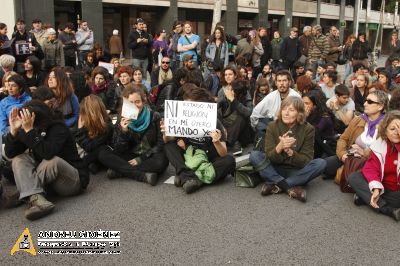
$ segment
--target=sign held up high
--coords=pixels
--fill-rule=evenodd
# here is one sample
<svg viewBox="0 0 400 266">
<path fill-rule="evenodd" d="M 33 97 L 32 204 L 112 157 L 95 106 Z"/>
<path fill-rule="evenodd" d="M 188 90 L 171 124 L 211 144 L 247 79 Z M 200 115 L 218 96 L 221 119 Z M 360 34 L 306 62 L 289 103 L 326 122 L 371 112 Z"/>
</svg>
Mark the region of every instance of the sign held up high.
<svg viewBox="0 0 400 266">
<path fill-rule="evenodd" d="M 215 103 L 199 102 L 185 101 L 165 100 L 164 123 L 166 136 L 171 136 L 195 138 L 199 138 L 209 136 L 210 132 L 216 129 L 217 115 L 217 104 Z"/>
</svg>

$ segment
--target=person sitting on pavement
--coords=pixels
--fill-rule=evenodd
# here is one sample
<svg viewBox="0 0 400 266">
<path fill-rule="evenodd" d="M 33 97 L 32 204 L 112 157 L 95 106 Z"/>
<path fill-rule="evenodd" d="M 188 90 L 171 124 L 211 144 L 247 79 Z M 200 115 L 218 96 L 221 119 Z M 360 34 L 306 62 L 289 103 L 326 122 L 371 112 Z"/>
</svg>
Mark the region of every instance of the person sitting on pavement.
<svg viewBox="0 0 400 266">
<path fill-rule="evenodd" d="M 26 72 L 22 73 L 29 91 L 26 91 L 31 94 L 36 89 L 41 85 L 43 85 L 46 75 L 41 69 L 41 65 L 42 65 L 41 61 L 35 56 L 29 56 L 25 61 L 24 67 Z"/>
<path fill-rule="evenodd" d="M 163 57 L 161 61 L 161 65 L 151 72 L 151 88 L 153 88 L 159 85 L 161 85 L 173 79 L 173 73 L 171 69 L 170 68 L 170 59 L 167 57 Z"/>
<path fill-rule="evenodd" d="M 388 94 L 383 91 L 378 90 L 369 93 L 364 104 L 364 113 L 360 116 L 353 118 L 337 142 L 336 155 L 326 158 L 327 164 L 324 174 L 324 178 L 331 179 L 335 177 L 338 168 L 342 166 L 346 159 L 351 154 L 368 158 L 371 144 L 377 139 L 378 133 L 378 125 L 383 119 L 389 104 Z"/>
<path fill-rule="evenodd" d="M 236 167 L 235 159 L 227 153 L 225 130 L 221 122 L 217 119 L 217 128 L 207 136 L 200 138 L 180 138 L 170 137 L 165 135 L 165 129 L 163 120 L 161 123 L 161 130 L 165 144 L 164 150 L 170 162 L 175 169 L 176 173 L 174 183 L 176 187 L 183 187 L 183 189 L 187 194 L 192 193 L 201 188 L 205 183 L 199 179 L 195 172 L 186 166 L 184 156 L 185 151 L 191 146 L 196 149 L 200 149 L 206 152 L 207 159 L 211 163 L 215 173 L 215 175 L 210 184 L 212 184 L 224 179 L 228 174 L 232 174 Z M 213 96 L 205 89 L 196 87 L 194 88 L 185 90 L 184 95 L 184 101 L 205 102 L 215 102 Z"/>
<path fill-rule="evenodd" d="M 58 106 L 58 110 L 62 112 L 64 116 L 64 120 L 67 126 L 72 129 L 76 127 L 78 121 L 79 115 L 79 102 L 78 98 L 74 93 L 72 82 L 62 68 L 56 67 L 49 74 L 47 80 L 45 84 L 54 91 L 57 100 Z"/>
<path fill-rule="evenodd" d="M 9 118 L 12 108 L 19 108 L 23 106 L 27 102 L 31 100 L 31 96 L 28 95 L 26 86 L 24 78 L 17 74 L 8 78 L 8 84 L 7 88 L 8 96 L 1 100 L 0 105 L 0 131 L 3 137 L 8 133 L 9 129 Z"/>
<path fill-rule="evenodd" d="M 107 172 L 107 177 L 111 179 L 122 177 L 126 177 L 155 186 L 157 183 L 159 175 L 165 171 L 168 165 L 168 161 L 163 151 L 164 144 L 160 130 L 160 121 L 161 117 L 159 113 L 155 112 L 148 107 L 146 93 L 136 85 L 131 84 L 126 87 L 123 92 L 124 99 L 135 105 L 138 110 L 138 114 L 137 119 L 130 119 L 121 116 L 114 131 L 113 142 L 114 152 L 125 161 L 124 163 L 116 162 Z"/>
<path fill-rule="evenodd" d="M 301 97 L 299 93 L 293 89 L 291 87 L 293 83 L 292 78 L 290 72 L 282 70 L 276 73 L 276 87 L 277 89 L 271 92 L 259 103 L 254 107 L 252 113 L 250 117 L 251 125 L 257 132 L 257 138 L 263 138 L 265 135 L 265 130 L 269 122 L 274 120 L 280 108 L 282 100 L 289 96 L 294 96 Z"/>
<path fill-rule="evenodd" d="M 350 94 L 355 104 L 355 108 L 356 112 L 361 113 L 363 113 L 364 109 L 364 104 L 365 100 L 368 95 L 368 88 L 369 80 L 367 76 L 363 74 L 361 75 L 357 75 L 356 82 L 355 86 L 352 89 Z"/>
<path fill-rule="evenodd" d="M 306 202 L 306 190 L 302 187 L 321 174 L 322 174 L 326 166 L 326 162 L 322 158 L 314 159 L 314 127 L 306 121 L 304 104 L 301 98 L 294 96 L 289 96 L 282 102 L 277 119 L 268 125 L 265 139 L 267 140 L 263 151 L 253 151 L 250 155 L 250 162 L 255 168 L 265 182 L 262 187 L 261 191 L 261 195 L 265 196 L 279 193 L 283 191 L 287 193 L 290 198 L 295 198 L 302 202 Z"/>
<path fill-rule="evenodd" d="M 143 84 L 148 92 L 152 91 L 151 90 L 151 87 L 149 82 L 148 81 L 143 79 L 143 77 L 142 70 L 140 68 L 134 67 L 133 70 L 132 83 L 137 85 L 139 84 Z"/>
<path fill-rule="evenodd" d="M 329 99 L 335 96 L 335 87 L 340 84 L 337 83 L 338 76 L 337 78 L 338 73 L 335 71 L 327 71 L 323 74 L 322 79 L 323 83 L 320 84 L 320 87 L 323 92 L 324 92 L 326 99 Z"/>
<path fill-rule="evenodd" d="M 334 113 L 338 123 L 338 125 L 336 128 L 336 133 L 339 134 L 343 133 L 343 132 L 353 118 L 354 117 L 355 107 L 354 101 L 350 97 L 350 92 L 348 88 L 344 85 L 337 85 L 335 88 L 335 96 L 327 100 L 326 104 L 329 109 Z"/>
<path fill-rule="evenodd" d="M 116 108 L 115 89 L 117 87 L 116 83 L 112 80 L 110 75 L 108 71 L 104 67 L 98 66 L 92 71 L 92 79 L 93 83 L 91 89 L 91 93 L 100 97 L 107 109 L 107 112 L 112 114 L 116 112 Z"/>
<path fill-rule="evenodd" d="M 327 107 L 325 103 L 323 95 L 317 90 L 312 90 L 304 94 L 302 98 L 305 106 L 306 121 L 315 127 L 314 158 L 322 158 L 327 156 L 331 156 L 335 155 L 336 145 L 334 125 L 334 115 Z"/>
<path fill-rule="evenodd" d="M 242 146 L 249 144 L 252 140 L 252 133 L 249 119 L 253 108 L 249 85 L 249 81 L 235 80 L 229 85 L 220 90 L 218 94 L 218 110 L 221 117 L 221 121 L 227 132 L 227 143 L 228 147 L 234 156 L 242 153 Z"/>
<path fill-rule="evenodd" d="M 70 131 L 62 119 L 57 119 L 53 114 L 52 110 L 43 102 L 36 100 L 32 100 L 24 105 L 21 109 L 15 108 L 11 111 L 9 120 L 10 126 L 10 130 L 5 139 L 5 153 L 8 158 L 12 158 L 12 167 L 17 188 L 20 194 L 20 200 L 26 199 L 28 203 L 28 207 L 25 212 L 25 217 L 30 220 L 35 220 L 47 215 L 54 210 L 55 205 L 43 196 L 48 186 L 57 194 L 63 196 L 71 196 L 79 194 L 86 188 L 89 182 L 89 173 L 83 162 L 80 158 L 77 151 L 76 144 Z M 29 153 L 25 152 L 29 148 Z"/>
<path fill-rule="evenodd" d="M 390 216 L 397 221 L 400 221 L 400 187 L 397 161 L 399 160 L 400 140 L 400 111 L 397 110 L 389 112 L 381 123 L 379 127 L 378 139 L 370 146 L 371 152 L 361 172 L 355 173 L 349 177 L 349 183 L 355 192 L 354 199 L 354 203 L 359 206 L 368 204 L 378 213 Z"/>
</svg>

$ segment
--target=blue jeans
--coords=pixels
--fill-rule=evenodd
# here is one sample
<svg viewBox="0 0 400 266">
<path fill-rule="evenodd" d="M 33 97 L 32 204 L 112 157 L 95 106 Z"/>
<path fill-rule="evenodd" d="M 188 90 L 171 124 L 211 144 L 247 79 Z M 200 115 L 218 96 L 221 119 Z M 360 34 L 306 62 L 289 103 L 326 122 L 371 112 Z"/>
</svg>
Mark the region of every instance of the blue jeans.
<svg viewBox="0 0 400 266">
<path fill-rule="evenodd" d="M 143 78 L 143 80 L 146 80 L 147 78 L 147 74 L 148 62 L 149 64 L 148 59 L 137 59 L 133 58 L 133 66 L 136 67 L 140 68 L 142 72 Z"/>
<path fill-rule="evenodd" d="M 289 187 L 300 186 L 305 185 L 313 179 L 322 174 L 326 166 L 326 161 L 322 159 L 318 158 L 311 161 L 305 166 L 303 168 L 293 169 L 286 168 L 273 165 L 266 157 L 264 152 L 258 151 L 252 151 L 250 155 L 250 163 L 258 170 L 261 177 L 267 184 L 276 184 L 281 181 L 285 180 Z M 260 165 L 264 167 L 259 168 Z"/>
</svg>

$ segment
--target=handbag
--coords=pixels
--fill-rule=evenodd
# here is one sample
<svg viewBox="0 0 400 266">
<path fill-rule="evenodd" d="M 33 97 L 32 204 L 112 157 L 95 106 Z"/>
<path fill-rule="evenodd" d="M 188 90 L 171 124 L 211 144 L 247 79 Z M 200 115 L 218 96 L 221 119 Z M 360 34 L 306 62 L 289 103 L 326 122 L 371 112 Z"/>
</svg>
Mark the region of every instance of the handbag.
<svg viewBox="0 0 400 266">
<path fill-rule="evenodd" d="M 256 187 L 260 182 L 261 184 L 261 179 L 257 171 L 255 170 L 253 166 L 249 165 L 245 165 L 236 169 L 234 174 L 236 186 L 239 187 L 252 188 Z"/>
<path fill-rule="evenodd" d="M 347 60 L 343 52 L 341 52 L 338 57 L 337 61 L 335 62 L 339 65 L 343 65 L 346 64 Z"/>
<path fill-rule="evenodd" d="M 365 157 L 360 157 L 350 156 L 345 160 L 344 164 L 343 169 L 341 176 L 339 185 L 342 192 L 347 193 L 354 193 L 354 191 L 350 186 L 348 181 L 350 176 L 354 173 L 361 171 L 366 161 Z"/>
</svg>

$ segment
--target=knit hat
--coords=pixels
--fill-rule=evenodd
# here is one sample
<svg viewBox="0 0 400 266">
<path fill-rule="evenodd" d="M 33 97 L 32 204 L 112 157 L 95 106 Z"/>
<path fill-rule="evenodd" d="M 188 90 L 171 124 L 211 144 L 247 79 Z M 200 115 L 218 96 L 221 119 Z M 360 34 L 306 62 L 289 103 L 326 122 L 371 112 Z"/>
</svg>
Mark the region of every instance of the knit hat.
<svg viewBox="0 0 400 266">
<path fill-rule="evenodd" d="M 47 34 L 56 34 L 56 31 L 52 28 L 48 28 L 47 30 Z"/>
<path fill-rule="evenodd" d="M 119 31 L 115 29 L 113 31 L 113 35 L 118 35 Z"/>
</svg>

